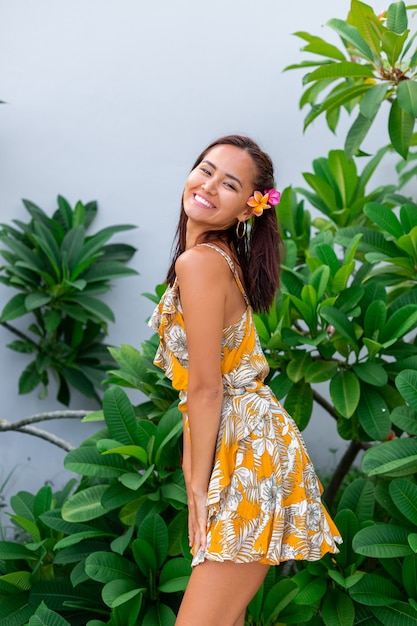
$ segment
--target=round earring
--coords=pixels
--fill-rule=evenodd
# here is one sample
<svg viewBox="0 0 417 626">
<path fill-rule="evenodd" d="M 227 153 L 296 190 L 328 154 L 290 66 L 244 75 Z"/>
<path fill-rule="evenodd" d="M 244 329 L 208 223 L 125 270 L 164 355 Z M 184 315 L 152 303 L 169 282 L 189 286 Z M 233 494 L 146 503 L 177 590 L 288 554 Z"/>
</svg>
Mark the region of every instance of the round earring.
<svg viewBox="0 0 417 626">
<path fill-rule="evenodd" d="M 236 227 L 236 236 L 239 240 L 240 239 L 244 238 L 246 234 L 247 226 L 246 221 L 238 221 Z M 241 226 L 242 224 L 243 228 L 241 228 Z"/>
</svg>

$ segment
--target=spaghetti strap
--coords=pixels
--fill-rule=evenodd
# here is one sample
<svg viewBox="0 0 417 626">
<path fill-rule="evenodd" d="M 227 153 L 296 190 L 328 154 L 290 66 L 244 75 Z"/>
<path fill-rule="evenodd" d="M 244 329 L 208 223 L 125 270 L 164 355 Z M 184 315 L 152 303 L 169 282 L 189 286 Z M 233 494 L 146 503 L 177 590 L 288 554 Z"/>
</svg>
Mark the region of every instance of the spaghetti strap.
<svg viewBox="0 0 417 626">
<path fill-rule="evenodd" d="M 247 296 L 242 283 L 237 272 L 234 264 L 230 256 L 221 248 L 214 244 L 206 242 L 207 243 L 196 244 L 199 246 L 204 246 L 209 247 L 216 251 L 224 257 L 227 262 L 232 273 L 234 277 L 240 291 L 248 307 L 250 303 L 248 296 Z"/>
</svg>

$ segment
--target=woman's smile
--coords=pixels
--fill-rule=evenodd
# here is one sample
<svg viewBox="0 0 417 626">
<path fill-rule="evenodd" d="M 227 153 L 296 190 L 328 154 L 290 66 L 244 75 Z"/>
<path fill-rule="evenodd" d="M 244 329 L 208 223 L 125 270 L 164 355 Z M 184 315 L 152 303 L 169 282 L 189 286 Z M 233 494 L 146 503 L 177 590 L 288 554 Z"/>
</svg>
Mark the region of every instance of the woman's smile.
<svg viewBox="0 0 417 626">
<path fill-rule="evenodd" d="M 213 204 L 204 197 L 201 195 L 196 193 L 195 195 L 194 193 L 194 198 L 197 204 L 201 205 L 209 209 L 213 209 L 217 207 Z"/>
</svg>

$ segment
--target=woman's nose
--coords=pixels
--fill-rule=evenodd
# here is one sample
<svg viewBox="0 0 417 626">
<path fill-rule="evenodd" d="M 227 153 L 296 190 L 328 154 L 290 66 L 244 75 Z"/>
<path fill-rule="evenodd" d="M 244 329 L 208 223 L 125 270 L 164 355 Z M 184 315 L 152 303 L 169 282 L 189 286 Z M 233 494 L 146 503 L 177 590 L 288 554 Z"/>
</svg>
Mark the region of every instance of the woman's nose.
<svg viewBox="0 0 417 626">
<path fill-rule="evenodd" d="M 202 183 L 202 188 L 203 190 L 212 194 L 216 192 L 216 190 L 217 186 L 215 181 L 211 178 L 209 180 L 205 180 L 203 184 Z"/>
</svg>

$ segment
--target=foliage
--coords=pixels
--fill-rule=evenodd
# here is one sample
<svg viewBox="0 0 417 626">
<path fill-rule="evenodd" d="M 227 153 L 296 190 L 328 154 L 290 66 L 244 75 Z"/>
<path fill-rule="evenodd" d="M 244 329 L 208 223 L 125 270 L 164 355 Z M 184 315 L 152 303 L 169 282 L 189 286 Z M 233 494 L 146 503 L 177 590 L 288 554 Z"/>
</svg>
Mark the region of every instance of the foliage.
<svg viewBox="0 0 417 626">
<path fill-rule="evenodd" d="M 342 107 L 350 113 L 355 109 L 359 111 L 346 137 L 345 150 L 349 157 L 357 154 L 383 103 L 387 101 L 390 105 L 388 124 L 389 137 L 393 147 L 403 158 L 407 157 L 410 145 L 415 145 L 416 137 L 413 132 L 417 110 L 417 53 L 415 45 L 416 33 L 410 33 L 408 15 L 417 5 L 406 6 L 403 1 L 392 3 L 382 14 L 377 15 L 370 6 L 358 0 L 352 0 L 347 20 L 333 18 L 326 24 L 340 36 L 342 45 L 338 47 L 319 37 L 300 30 L 296 35 L 307 42 L 303 50 L 321 58 L 309 59 L 285 69 L 309 69 L 303 80 L 305 89 L 300 101 L 300 107 L 311 105 L 303 123 L 305 129 L 319 116 L 324 114 L 328 126 L 332 132 L 336 131 Z"/>
<path fill-rule="evenodd" d="M 135 409 L 120 386 L 112 386 L 105 392 L 103 410 L 90 414 L 86 420 L 105 420 L 105 427 L 66 456 L 65 467 L 84 476 L 76 491 L 68 497 L 72 485 L 53 497 L 49 487 L 43 487 L 35 497 L 23 492 L 12 498 L 13 520 L 24 544 L 0 541 L 0 624 L 13 625 L 2 616 L 15 612 L 14 625 L 21 626 L 39 610 L 44 616 L 46 610 L 40 603 L 71 624 L 87 624 L 91 626 L 162 623 L 167 626 L 174 624 L 176 611 L 190 572 L 185 488 L 180 467 L 179 437 L 181 432 L 180 414 L 176 407 L 176 394 L 150 360 L 157 344 L 153 338 L 144 343 L 142 353 L 126 346 L 114 352 L 120 368 L 116 373 L 119 381 L 133 388 L 132 374 L 138 372 L 141 385 L 146 381 L 148 400 Z M 365 454 L 364 469 L 374 476 L 370 479 L 361 476 L 350 483 L 340 498 L 335 519 L 344 539 L 340 554 L 310 563 L 295 562 L 272 568 L 248 609 L 247 624 L 262 626 L 277 624 L 338 624 L 345 626 L 362 623 L 388 624 L 393 623 L 417 624 L 415 573 L 417 564 L 415 492 L 417 488 L 413 475 L 417 453 L 416 438 L 397 439 L 373 447 Z M 397 386 L 405 385 L 409 405 L 394 410 L 396 423 L 417 433 L 415 380 L 409 371 L 398 376 Z M 154 419 L 143 417 L 146 410 Z"/>
<path fill-rule="evenodd" d="M 107 323 L 115 318 L 109 306 L 98 297 L 110 290 L 112 279 L 137 274 L 134 270 L 124 266 L 136 250 L 127 244 L 106 244 L 114 234 L 134 227 L 125 225 L 107 227 L 92 235 L 85 234 L 97 214 L 97 202 L 77 203 L 73 210 L 63 197 L 58 196 L 58 208 L 50 219 L 41 208 L 27 200 L 22 201 L 31 218 L 28 223 L 13 219 L 14 226 L 3 224 L 0 231 L 0 241 L 4 246 L 0 253 L 5 260 L 0 281 L 20 292 L 8 301 L 0 315 L 0 323 L 19 337 L 7 346 L 18 352 L 33 355 L 33 359 L 19 378 L 19 393 L 29 393 L 41 384 L 40 396 L 45 396 L 49 380 L 49 371 L 54 374 L 58 383 L 57 400 L 67 405 L 70 399 L 70 385 L 86 396 L 99 399 L 99 392 L 105 372 L 113 362 L 103 341 L 107 333 Z M 12 326 L 9 322 L 29 314 L 30 318 L 27 334 Z"/>
<path fill-rule="evenodd" d="M 146 389 L 149 400 L 134 408 L 122 388 L 113 385 L 104 393 L 103 410 L 88 415 L 90 421 L 105 419 L 105 427 L 66 456 L 65 468 L 83 476 L 77 490 L 68 498 L 74 483 L 69 484 L 64 493 L 53 496 L 50 487 L 43 487 L 35 497 L 23 491 L 11 499 L 12 518 L 18 529 L 15 541 L 0 541 L 0 625 L 21 626 L 37 611 L 41 601 L 70 624 L 109 624 L 113 626 L 133 624 L 174 623 L 177 609 L 190 572 L 185 485 L 180 465 L 179 438 L 183 427 L 177 405 L 177 395 L 147 355 L 154 354 L 156 346 L 155 338 L 144 343 L 143 354 L 127 346 L 113 352 L 122 368 L 112 374 L 133 388 L 132 374 L 139 377 L 141 388 Z M 14 623 L 8 621 L 13 611 Z"/>
<path fill-rule="evenodd" d="M 289 562 L 272 569 L 247 610 L 247 625 L 372 626 L 417 626 L 417 372 L 417 203 L 398 192 L 407 177 L 399 166 L 400 180 L 372 189 L 370 180 L 388 148 L 384 147 L 359 168 L 359 159 L 337 149 L 313 162 L 313 172 L 304 174 L 308 189 L 285 189 L 277 210 L 286 252 L 281 289 L 269 313 L 256 316 L 257 328 L 271 367 L 269 384 L 302 429 L 307 425 L 316 402 L 335 420 L 342 439 L 350 442 L 327 488 L 325 496 L 344 541 L 338 554 L 313 562 Z M 30 536 L 23 545 L 0 541 L 0 619 L 16 614 L 15 626 L 21 626 L 37 612 L 75 624 L 123 626 L 171 625 L 190 571 L 185 490 L 180 465 L 180 418 L 175 391 L 152 362 L 158 340 L 154 337 L 144 343 L 140 352 L 126 345 L 111 352 L 120 369 L 111 371 L 101 410 L 89 415 L 87 420 L 105 420 L 105 427 L 66 456 L 65 468 L 82 476 L 79 486 L 70 497 L 49 498 L 47 508 L 34 504 L 47 496 L 20 495 L 14 502 L 14 522 Z M 402 2 L 389 6 L 384 27 L 385 47 L 374 44 L 383 58 L 388 41 L 406 41 Z M 364 4 L 353 0 L 349 19 L 338 26 L 347 50 L 361 42 L 350 27 L 359 30 L 358 10 L 367 18 L 360 28 L 376 23 Z M 352 482 L 345 478 L 358 451 L 363 449 L 362 470 Z M 139 390 L 148 397 L 140 406 L 133 406 L 121 386 Z M 65 599 L 59 594 L 59 582 L 64 572 L 74 588 Z M 366 56 L 345 63 L 367 68 Z M 316 52 L 324 43 L 304 34 Z M 393 99 L 400 99 L 397 84 L 392 85 Z M 83 588 L 89 588 L 88 599 L 81 597 Z M 318 216 L 311 218 L 309 204 Z M 164 288 L 158 286 L 156 301 Z"/>
</svg>

